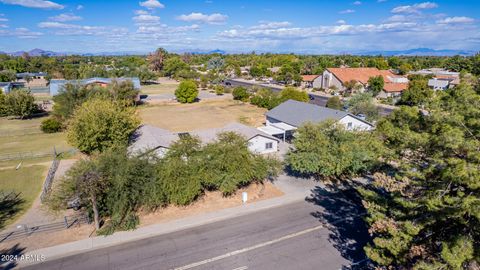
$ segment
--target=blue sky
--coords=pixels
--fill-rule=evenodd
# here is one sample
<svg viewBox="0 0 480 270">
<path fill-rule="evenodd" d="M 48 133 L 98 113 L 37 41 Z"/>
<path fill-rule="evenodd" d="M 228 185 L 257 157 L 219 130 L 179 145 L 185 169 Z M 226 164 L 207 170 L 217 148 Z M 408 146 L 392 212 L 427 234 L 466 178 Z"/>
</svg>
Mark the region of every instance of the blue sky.
<svg viewBox="0 0 480 270">
<path fill-rule="evenodd" d="M 339 53 L 384 50 L 401 50 L 424 47 L 436 49 L 480 50 L 480 1 L 470 0 L 463 1 L 457 0 L 418 1 L 394 0 L 309 1 L 305 0 L 286 1 L 272 0 L 130 0 L 108 0 L 104 1 L 82 0 L 0 0 L 0 51 L 15 51 L 39 48 L 61 52 L 103 52 L 124 51 L 147 52 L 163 46 L 170 51 L 191 51 L 221 49 L 230 52 L 251 52 Z"/>
</svg>

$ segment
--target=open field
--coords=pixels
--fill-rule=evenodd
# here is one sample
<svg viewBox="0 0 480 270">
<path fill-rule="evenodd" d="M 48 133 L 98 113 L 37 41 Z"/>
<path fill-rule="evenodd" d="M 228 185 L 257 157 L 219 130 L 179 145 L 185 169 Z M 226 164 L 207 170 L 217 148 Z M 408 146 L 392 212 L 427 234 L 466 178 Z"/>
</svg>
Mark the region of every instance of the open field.
<svg viewBox="0 0 480 270">
<path fill-rule="evenodd" d="M 48 166 L 42 165 L 34 165 L 32 166 L 26 166 L 22 167 L 18 170 L 12 169 L 6 169 L 0 170 L 0 190 L 6 194 L 12 192 L 19 193 L 19 197 L 22 203 L 14 205 L 19 208 L 14 209 L 6 203 L 0 202 L 0 229 L 12 223 L 16 219 L 22 215 L 26 210 L 30 208 L 33 202 L 40 193 L 46 171 L 48 170 Z"/>
<path fill-rule="evenodd" d="M 264 114 L 267 110 L 248 104 L 231 100 L 207 100 L 196 103 L 190 104 L 166 104 L 154 106 L 146 106 L 138 109 L 143 123 L 148 124 L 173 131 L 191 131 L 201 129 L 214 128 L 221 127 L 229 123 L 238 122 L 256 127 L 261 125 L 264 121 Z"/>
<path fill-rule="evenodd" d="M 45 118 L 43 117 L 21 120 L 17 120 L 15 119 L 11 120 L 5 117 L 0 117 L 0 137 L 8 135 L 20 135 L 28 133 L 41 133 L 40 127 L 41 123 Z"/>
<path fill-rule="evenodd" d="M 0 118 L 0 155 L 7 153 L 26 152 L 32 151 L 35 152 L 52 150 L 54 146 L 64 149 L 68 147 L 64 133 L 44 134 L 40 129 L 41 121 L 46 120 L 45 116 L 40 118 L 22 120 L 10 120 L 6 118 Z"/>
<path fill-rule="evenodd" d="M 173 94 L 177 87 L 178 87 L 179 83 L 178 81 L 167 78 L 162 77 L 157 80 L 158 84 L 146 85 L 142 85 L 141 90 L 141 94 Z"/>
</svg>

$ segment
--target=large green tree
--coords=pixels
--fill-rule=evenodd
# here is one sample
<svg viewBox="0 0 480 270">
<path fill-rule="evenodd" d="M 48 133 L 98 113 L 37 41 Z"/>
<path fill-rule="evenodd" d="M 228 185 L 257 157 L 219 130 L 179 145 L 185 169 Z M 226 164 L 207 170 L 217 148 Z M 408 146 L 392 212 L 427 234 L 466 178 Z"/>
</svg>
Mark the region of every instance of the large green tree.
<svg viewBox="0 0 480 270">
<path fill-rule="evenodd" d="M 377 130 L 390 155 L 382 157 L 388 166 L 376 174 L 372 186 L 360 189 L 368 215 L 367 220 L 374 241 L 365 250 L 370 259 L 386 269 L 455 269 L 477 269 L 480 262 L 480 124 L 480 96 L 468 85 L 461 86 L 440 93 L 426 107 L 427 113 L 415 107 L 403 107 L 378 124 Z"/>
<path fill-rule="evenodd" d="M 5 107 L 8 115 L 18 117 L 22 119 L 31 115 L 38 111 L 38 107 L 35 102 L 33 95 L 27 90 L 20 89 L 22 90 L 15 90 L 6 95 L 5 100 Z"/>
<path fill-rule="evenodd" d="M 110 147 L 120 145 L 126 145 L 130 136 L 140 123 L 133 109 L 125 107 L 111 100 L 95 98 L 87 101 L 77 108 L 69 122 L 67 130 L 67 136 L 68 142 L 86 154 L 90 154 L 96 151 L 104 151 Z"/>
<path fill-rule="evenodd" d="M 431 99 L 433 95 L 433 91 L 428 86 L 428 79 L 424 77 L 411 77 L 409 82 L 408 87 L 403 93 L 401 97 L 400 103 L 406 105 L 412 106 L 425 105 Z"/>
<path fill-rule="evenodd" d="M 369 78 L 368 83 L 368 88 L 370 92 L 371 92 L 373 96 L 377 96 L 382 90 L 383 92 L 385 82 L 383 76 L 379 75 L 380 76 L 371 77 Z"/>
<path fill-rule="evenodd" d="M 328 178 L 334 180 L 347 180 L 351 177 L 363 172 L 369 171 L 372 167 L 378 163 L 378 159 L 382 148 L 380 143 L 375 139 L 374 134 L 367 132 L 356 132 L 348 131 L 341 125 L 332 121 L 326 121 L 319 124 L 306 124 L 298 129 L 293 144 L 293 149 L 287 153 L 286 160 L 287 164 L 293 171 L 322 178 Z"/>
</svg>

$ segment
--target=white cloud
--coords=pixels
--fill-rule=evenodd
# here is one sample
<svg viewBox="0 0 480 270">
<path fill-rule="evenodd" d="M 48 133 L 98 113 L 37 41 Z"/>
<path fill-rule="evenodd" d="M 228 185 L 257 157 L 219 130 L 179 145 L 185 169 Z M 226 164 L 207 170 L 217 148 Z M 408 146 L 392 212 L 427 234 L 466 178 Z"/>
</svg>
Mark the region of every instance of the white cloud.
<svg viewBox="0 0 480 270">
<path fill-rule="evenodd" d="M 438 24 L 467 24 L 475 22 L 475 19 L 468 17 L 462 16 L 458 16 L 460 17 L 454 16 L 456 17 L 448 17 L 444 19 L 440 20 L 437 21 Z"/>
<path fill-rule="evenodd" d="M 133 12 L 137 15 L 145 15 L 149 14 L 149 12 L 144 10 L 136 10 Z"/>
<path fill-rule="evenodd" d="M 137 16 L 134 16 L 132 19 L 138 24 L 156 24 L 160 22 L 160 17 L 158 16 L 147 14 L 141 14 Z"/>
<path fill-rule="evenodd" d="M 338 13 L 343 14 L 348 14 L 356 12 L 354 11 L 356 10 L 348 9 L 347 10 L 343 10 Z"/>
<path fill-rule="evenodd" d="M 197 22 L 211 24 L 221 24 L 225 23 L 229 16 L 218 13 L 216 13 L 209 15 L 201 13 L 192 13 L 188 15 L 181 15 L 176 18 L 179 20 L 189 22 Z"/>
<path fill-rule="evenodd" d="M 438 6 L 436 3 L 432 2 L 422 2 L 424 3 L 419 3 L 412 5 L 399 6 L 392 9 L 391 12 L 394 13 L 420 13 L 421 10 L 437 8 Z"/>
<path fill-rule="evenodd" d="M 385 23 L 376 25 L 374 24 L 369 24 L 353 25 L 343 24 L 331 26 L 324 26 L 308 27 L 304 28 L 300 27 L 294 27 L 271 29 L 260 29 L 256 27 L 251 27 L 245 30 L 239 29 L 231 29 L 219 33 L 219 36 L 223 37 L 245 39 L 262 39 L 279 40 L 304 39 L 329 36 L 334 35 L 358 35 L 368 33 L 379 33 L 405 31 L 413 31 L 413 28 L 417 26 L 417 24 L 412 22 L 408 22 L 404 23 Z"/>
<path fill-rule="evenodd" d="M 6 18 L 0 17 L 0 22 L 6 22 L 9 20 Z"/>
<path fill-rule="evenodd" d="M 82 17 L 74 15 L 75 14 L 69 14 L 63 13 L 65 14 L 60 14 L 56 16 L 49 17 L 49 20 L 54 21 L 60 22 L 75 21 L 82 20 Z"/>
<path fill-rule="evenodd" d="M 13 30 L 0 30 L 0 36 L 8 36 L 20 38 L 25 39 L 37 38 L 43 34 L 39 32 L 35 32 L 31 31 L 27 28 L 20 27 L 22 28 L 17 28 Z"/>
<path fill-rule="evenodd" d="M 346 24 L 346 21 L 344 20 L 339 20 L 337 21 L 336 22 L 336 23 L 341 25 Z"/>
<path fill-rule="evenodd" d="M 146 0 L 148 1 L 140 2 L 139 5 L 141 6 L 149 9 L 164 8 L 165 6 L 157 0 Z"/>
<path fill-rule="evenodd" d="M 353 5 L 360 5 L 363 3 L 360 1 L 357 1 L 353 2 Z"/>
<path fill-rule="evenodd" d="M 291 26 L 291 23 L 287 21 L 282 21 L 284 22 L 261 22 L 261 24 L 256 26 L 254 26 L 250 29 L 274 29 L 287 27 Z"/>
<path fill-rule="evenodd" d="M 395 15 L 394 15 L 386 19 L 388 20 L 385 21 L 390 22 L 404 22 L 410 20 L 404 15 L 397 14 Z"/>
<path fill-rule="evenodd" d="M 17 5 L 31 8 L 52 9 L 62 9 L 65 7 L 64 6 L 57 3 L 51 1 L 41 0 L 0 0 L 0 2 L 4 3 L 5 4 Z"/>
<path fill-rule="evenodd" d="M 77 5 L 76 10 L 81 10 L 85 7 L 83 5 Z"/>
<path fill-rule="evenodd" d="M 8 25 L 4 24 L 0 24 L 0 28 L 8 28 Z"/>
<path fill-rule="evenodd" d="M 73 24 L 69 24 L 58 22 L 40 22 L 38 25 L 39 28 L 61 29 L 75 29 L 92 30 L 101 29 L 104 27 L 94 26 L 86 26 Z"/>
</svg>

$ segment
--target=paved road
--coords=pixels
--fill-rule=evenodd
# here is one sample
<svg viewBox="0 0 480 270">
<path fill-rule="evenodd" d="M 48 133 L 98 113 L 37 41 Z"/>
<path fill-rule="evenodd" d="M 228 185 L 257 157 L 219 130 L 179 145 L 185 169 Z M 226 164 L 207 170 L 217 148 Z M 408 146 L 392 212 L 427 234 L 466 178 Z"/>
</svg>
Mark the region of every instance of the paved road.
<svg viewBox="0 0 480 270">
<path fill-rule="evenodd" d="M 364 243 L 364 240 L 354 239 L 349 235 L 366 235 L 366 229 L 352 221 L 361 219 L 359 218 L 344 220 L 350 214 L 357 216 L 356 210 L 345 212 L 350 206 L 338 200 L 343 196 L 332 194 L 325 196 L 322 189 L 313 199 L 266 210 L 245 216 L 218 222 L 182 231 L 64 258 L 29 267 L 25 269 L 67 269 L 71 270 L 80 269 L 221 269 L 233 270 L 260 269 L 340 269 L 350 264 L 350 260 L 357 261 L 364 258 L 358 243 Z"/>
<path fill-rule="evenodd" d="M 281 87 L 265 84 L 258 84 L 247 82 L 228 79 L 229 80 L 225 80 L 225 84 L 232 86 L 240 86 L 249 87 L 258 86 L 270 89 L 275 92 L 279 92 L 283 89 Z M 310 103 L 325 107 L 329 97 L 312 94 L 310 94 Z M 393 110 L 393 109 L 378 106 L 379 111 L 380 115 L 385 116 L 390 114 Z"/>
</svg>

